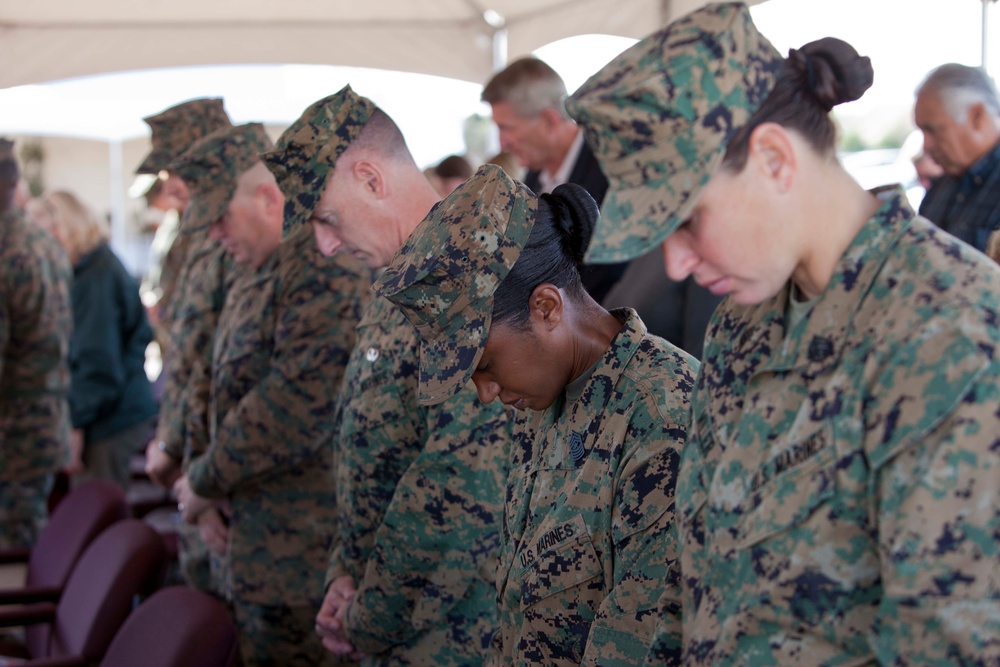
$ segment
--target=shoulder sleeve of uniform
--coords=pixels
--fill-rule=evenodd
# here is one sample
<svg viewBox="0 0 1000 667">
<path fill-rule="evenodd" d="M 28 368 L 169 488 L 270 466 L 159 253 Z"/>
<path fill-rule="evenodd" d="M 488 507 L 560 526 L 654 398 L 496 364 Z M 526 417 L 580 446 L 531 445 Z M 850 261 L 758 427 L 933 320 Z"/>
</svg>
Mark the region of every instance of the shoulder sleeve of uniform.
<svg viewBox="0 0 1000 667">
<path fill-rule="evenodd" d="M 1000 593 L 995 572 L 1000 551 L 997 540 L 997 508 L 1000 504 L 1000 462 L 998 458 L 1000 368 L 979 343 L 947 324 L 935 330 L 918 331 L 894 350 L 875 378 L 865 414 L 870 471 L 869 513 L 877 521 L 883 595 L 872 641 L 880 661 L 888 665 L 918 654 L 930 663 L 977 662 L 990 654 L 994 663 L 1000 656 L 994 638 L 1000 630 Z"/>
<path fill-rule="evenodd" d="M 469 619 L 493 615 L 493 573 L 498 542 L 510 434 L 507 416 L 499 405 L 482 405 L 470 385 L 442 404 L 427 409 L 427 437 L 424 447 L 399 480 L 376 537 L 364 577 L 348 613 L 348 630 L 353 642 L 362 650 L 377 652 L 445 624 L 453 613 Z"/>
</svg>

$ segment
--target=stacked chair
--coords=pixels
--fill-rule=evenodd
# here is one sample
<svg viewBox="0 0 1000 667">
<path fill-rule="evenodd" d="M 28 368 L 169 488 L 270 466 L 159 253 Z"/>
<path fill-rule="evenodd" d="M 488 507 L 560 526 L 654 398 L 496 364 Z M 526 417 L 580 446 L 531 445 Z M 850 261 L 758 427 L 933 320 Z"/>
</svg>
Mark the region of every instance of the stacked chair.
<svg viewBox="0 0 1000 667">
<path fill-rule="evenodd" d="M 231 667 L 235 662 L 238 650 L 237 630 L 226 607 L 210 595 L 185 586 L 176 586 L 161 589 L 136 609 L 117 633 L 100 667 Z"/>
<path fill-rule="evenodd" d="M 88 545 L 109 526 L 127 516 L 125 494 L 117 484 L 103 480 L 93 480 L 79 486 L 69 497 L 68 502 L 60 503 L 53 512 L 46 526 L 32 549 L 12 549 L 0 550 L 0 565 L 26 564 L 24 586 L 0 589 L 0 605 L 20 604 L 58 600 L 74 566 Z"/>
<path fill-rule="evenodd" d="M 0 635 L 0 666 L 14 663 L 39 667 L 83 667 L 99 664 L 103 667 L 233 667 L 238 655 L 237 631 L 227 607 L 210 595 L 184 586 L 162 588 L 170 559 L 170 540 L 155 529 L 154 512 L 140 520 L 126 493 L 116 483 L 93 479 L 68 492 L 55 508 L 33 549 L 0 550 L 0 567 L 12 564 L 23 569 L 23 585 L 0 588 L 0 628 L 24 627 L 22 642 L 14 634 Z"/>
<path fill-rule="evenodd" d="M 161 537 L 141 520 L 123 519 L 107 528 L 91 542 L 73 568 L 57 602 L 36 602 L 12 609 L 0 609 L 0 627 L 26 626 L 24 645 L 0 645 L 0 654 L 26 660 L 27 665 L 51 667 L 88 664 L 100 660 L 107 650 L 114 636 L 132 610 L 137 599 L 150 594 L 161 585 L 166 563 L 166 552 Z"/>
</svg>

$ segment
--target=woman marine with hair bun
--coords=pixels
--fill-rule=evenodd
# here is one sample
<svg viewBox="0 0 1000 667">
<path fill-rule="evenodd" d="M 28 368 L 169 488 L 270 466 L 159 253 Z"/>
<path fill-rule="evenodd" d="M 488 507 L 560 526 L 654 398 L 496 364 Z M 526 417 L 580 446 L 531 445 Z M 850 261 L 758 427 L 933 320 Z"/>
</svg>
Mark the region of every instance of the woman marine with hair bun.
<svg viewBox="0 0 1000 667">
<path fill-rule="evenodd" d="M 680 625 L 674 520 L 674 483 L 688 424 L 689 396 L 698 362 L 667 342 L 648 334 L 633 309 L 606 311 L 583 290 L 578 271 L 599 210 L 592 197 L 577 185 L 563 185 L 540 197 L 489 164 L 435 208 L 410 237 L 375 287 L 379 293 L 396 303 L 421 335 L 420 385 L 423 402 L 442 401 L 471 379 L 485 404 L 498 399 L 518 412 L 507 487 L 497 577 L 500 626 L 493 639 L 492 665 L 641 665 L 663 604 L 667 604 L 664 628 L 680 654 Z"/>
<path fill-rule="evenodd" d="M 690 275 L 717 294 L 727 294 L 709 325 L 676 492 L 680 541 L 684 665 L 1000 665 L 1000 365 L 1000 271 L 987 258 L 915 214 L 900 191 L 880 201 L 851 178 L 836 159 L 830 108 L 859 97 L 872 83 L 872 65 L 845 42 L 828 37 L 781 57 L 753 25 L 745 4 L 728 2 L 701 9 L 644 40 L 607 65 L 566 102 L 612 183 L 587 259 L 618 262 L 661 245 L 668 275 L 678 281 Z M 673 654 L 654 642 L 648 664 L 661 664 Z"/>
</svg>

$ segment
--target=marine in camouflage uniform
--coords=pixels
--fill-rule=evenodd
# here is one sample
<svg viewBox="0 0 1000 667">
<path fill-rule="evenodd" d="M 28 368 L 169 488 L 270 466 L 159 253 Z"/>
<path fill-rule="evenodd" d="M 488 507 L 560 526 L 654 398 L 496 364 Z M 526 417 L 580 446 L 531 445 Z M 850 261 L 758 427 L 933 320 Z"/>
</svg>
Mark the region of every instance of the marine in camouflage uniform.
<svg viewBox="0 0 1000 667">
<path fill-rule="evenodd" d="M 209 391 L 212 343 L 229 284 L 235 277 L 236 267 L 220 246 L 210 240 L 205 229 L 192 230 L 189 222 L 182 215 L 177 236 L 168 254 L 170 262 L 179 266 L 174 284 L 163 287 L 173 295 L 160 310 L 160 322 L 167 335 L 161 338 L 164 380 L 156 438 L 162 450 L 179 465 L 184 465 L 192 454 L 203 452 L 208 444 Z M 204 98 L 181 103 L 145 120 L 152 130 L 152 148 L 136 172 L 157 174 L 165 170 L 195 142 L 215 130 L 232 126 L 220 98 Z M 181 522 L 179 529 L 179 564 L 184 579 L 195 588 L 225 597 L 222 582 L 227 576 L 221 560 L 212 559 L 195 526 Z"/>
<path fill-rule="evenodd" d="M 501 626 L 493 641 L 493 665 L 638 665 L 642 662 L 656 622 L 661 597 L 669 599 L 678 649 L 680 630 L 677 534 L 674 525 L 674 484 L 687 427 L 690 394 L 699 363 L 664 340 L 648 335 L 636 312 L 626 309 L 612 313 L 622 327 L 593 367 L 571 383 L 553 405 L 541 411 L 526 410 L 518 420 L 507 488 L 497 586 Z M 398 304 L 424 339 L 421 354 L 422 396 L 439 400 L 470 380 L 479 363 L 488 337 L 495 291 L 518 260 L 535 222 L 538 200 L 528 189 L 508 178 L 499 167 L 487 165 L 441 203 L 415 231 L 376 285 L 376 290 Z"/>
<path fill-rule="evenodd" d="M 988 259 L 916 216 L 898 193 L 889 197 L 862 226 L 834 267 L 831 278 L 804 314 L 789 308 L 791 283 L 753 306 L 724 301 L 709 325 L 703 365 L 692 401 L 692 422 L 677 488 L 682 548 L 683 656 L 685 665 L 1000 665 L 1000 439 L 1000 365 L 997 360 L 1000 273 Z M 776 52 L 755 30 L 745 6 L 730 3 L 697 12 L 628 50 L 585 84 L 566 105 L 582 124 L 618 195 L 593 253 L 618 260 L 614 247 L 642 253 L 677 229 L 717 168 L 731 134 L 707 119 L 725 114 L 741 126 L 773 89 Z M 643 194 L 635 172 L 661 175 Z M 670 126 L 681 108 L 695 111 Z M 639 106 L 640 91 L 655 91 Z M 656 664 L 658 647 L 653 644 L 649 661 Z"/>
<path fill-rule="evenodd" d="M 73 268 L 60 244 L 13 206 L 13 193 L 19 178 L 11 141 L 0 139 L 0 254 L 0 548 L 32 548 L 48 517 L 47 500 L 57 471 L 68 462 L 70 422 L 68 399 L 70 384 L 68 358 L 72 324 L 70 289 Z"/>
<path fill-rule="evenodd" d="M 347 611 L 347 635 L 356 648 L 370 655 L 364 665 L 481 665 L 496 624 L 494 580 L 503 484 L 510 440 L 506 416 L 499 407 L 482 408 L 471 385 L 443 404 L 427 407 L 418 402 L 418 337 L 410 324 L 389 301 L 377 297 L 363 314 L 341 392 L 336 456 L 338 531 L 330 556 L 327 584 L 344 575 L 354 578 L 358 589 Z M 375 106 L 347 88 L 314 104 L 282 136 L 275 151 L 264 156 L 287 197 L 285 220 L 289 234 L 308 221 L 338 158 L 359 135 Z M 343 224 L 366 224 L 363 219 Z"/>
<path fill-rule="evenodd" d="M 229 500 L 232 512 L 229 529 L 232 602 L 240 632 L 241 653 L 244 665 L 297 665 L 336 664 L 313 631 L 313 620 L 322 598 L 322 580 L 335 522 L 332 462 L 333 408 L 362 308 L 370 297 L 370 273 L 350 259 L 321 257 L 308 225 L 286 239 L 256 267 L 250 264 L 229 289 L 214 343 L 211 390 L 211 442 L 204 454 L 192 458 L 187 471 L 192 489 L 201 496 Z M 273 147 L 259 123 L 214 132 L 193 146 L 174 166 L 195 192 L 189 215 L 193 225 L 213 224 L 224 215 L 237 216 L 230 207 L 240 177 L 259 164 L 259 153 Z M 275 184 L 275 241 L 280 240 L 283 199 Z"/>
</svg>

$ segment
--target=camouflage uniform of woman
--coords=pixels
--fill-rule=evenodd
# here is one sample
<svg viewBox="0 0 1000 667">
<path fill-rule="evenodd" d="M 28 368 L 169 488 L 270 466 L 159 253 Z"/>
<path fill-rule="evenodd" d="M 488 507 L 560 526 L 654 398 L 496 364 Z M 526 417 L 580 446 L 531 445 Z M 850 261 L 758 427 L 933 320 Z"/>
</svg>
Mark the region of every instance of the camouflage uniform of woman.
<svg viewBox="0 0 1000 667">
<path fill-rule="evenodd" d="M 841 40 L 822 38 L 782 58 L 754 27 L 745 4 L 729 2 L 700 10 L 642 41 L 595 74 L 568 102 L 612 183 L 589 254 L 617 262 L 662 244 L 667 272 L 675 281 L 690 275 L 716 293 L 728 295 L 709 325 L 702 368 L 692 399 L 691 426 L 677 486 L 685 665 L 983 665 L 1000 663 L 1000 508 L 998 319 L 1000 274 L 987 258 L 913 213 L 899 192 L 882 202 L 859 186 L 836 161 L 832 106 L 858 97 L 872 84 L 872 65 Z"/>
<path fill-rule="evenodd" d="M 497 578 L 500 627 L 493 641 L 492 665 L 640 665 L 655 625 L 658 600 L 664 593 L 669 598 L 678 648 L 680 636 L 674 519 L 674 482 L 687 427 L 688 401 L 698 362 L 665 341 L 649 335 L 634 310 L 605 311 L 583 289 L 578 272 L 599 208 L 580 186 L 566 184 L 539 198 L 490 164 L 438 205 L 415 231 L 378 282 L 375 289 L 398 305 L 422 337 L 420 364 L 421 401 L 442 402 L 472 378 L 483 403 L 498 400 L 519 412 L 508 483 Z"/>
</svg>

